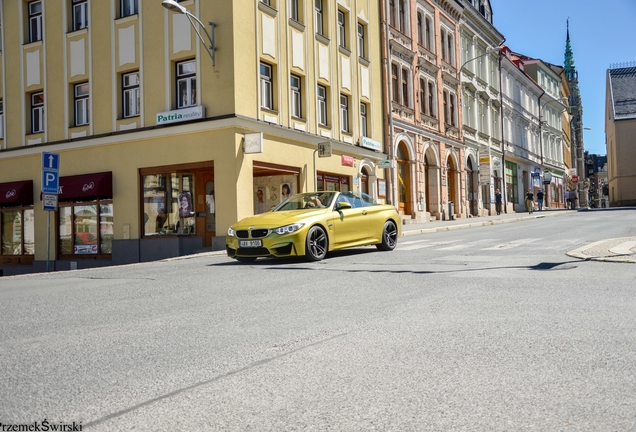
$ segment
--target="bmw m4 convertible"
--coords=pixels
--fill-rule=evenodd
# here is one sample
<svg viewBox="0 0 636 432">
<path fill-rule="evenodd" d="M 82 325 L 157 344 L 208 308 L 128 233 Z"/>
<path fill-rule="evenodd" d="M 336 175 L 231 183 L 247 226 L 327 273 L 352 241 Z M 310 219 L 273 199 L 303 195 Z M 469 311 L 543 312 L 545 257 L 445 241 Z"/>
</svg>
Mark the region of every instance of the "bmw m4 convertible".
<svg viewBox="0 0 636 432">
<path fill-rule="evenodd" d="M 394 249 L 401 234 L 401 219 L 394 206 L 378 204 L 368 195 L 355 192 L 329 192 L 300 193 L 292 196 L 268 212 L 243 219 L 230 227 L 226 239 L 226 249 L 228 256 L 242 262 L 251 262 L 260 257 L 284 257 L 301 256 L 310 261 L 321 261 L 328 252 L 357 246 L 374 245 L 381 251 L 390 251 Z"/>
</svg>

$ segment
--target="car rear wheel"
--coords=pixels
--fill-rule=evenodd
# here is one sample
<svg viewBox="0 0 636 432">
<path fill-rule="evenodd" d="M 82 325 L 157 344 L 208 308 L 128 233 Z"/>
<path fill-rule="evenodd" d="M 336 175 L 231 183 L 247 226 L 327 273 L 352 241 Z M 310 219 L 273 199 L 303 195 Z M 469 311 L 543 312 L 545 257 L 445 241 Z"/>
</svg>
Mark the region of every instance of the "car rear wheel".
<svg viewBox="0 0 636 432">
<path fill-rule="evenodd" d="M 238 261 L 242 263 L 251 263 L 253 262 L 258 258 L 254 257 L 236 257 L 237 261 Z"/>
<path fill-rule="evenodd" d="M 397 243 L 397 237 L 398 233 L 396 225 L 393 221 L 387 221 L 384 225 L 382 236 L 382 242 L 376 245 L 377 249 L 381 251 L 391 251 L 396 247 Z"/>
<path fill-rule="evenodd" d="M 312 261 L 320 261 L 325 257 L 328 249 L 328 239 L 324 229 L 319 226 L 312 226 L 307 235 L 306 243 L 305 247 L 306 251 L 305 255 L 307 260 Z"/>
</svg>

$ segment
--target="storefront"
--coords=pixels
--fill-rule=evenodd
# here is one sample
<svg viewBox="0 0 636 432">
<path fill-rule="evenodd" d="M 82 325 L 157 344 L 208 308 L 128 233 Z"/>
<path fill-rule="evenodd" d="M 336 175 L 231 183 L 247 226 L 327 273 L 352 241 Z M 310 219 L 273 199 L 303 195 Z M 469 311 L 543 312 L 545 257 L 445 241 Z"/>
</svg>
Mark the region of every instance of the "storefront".
<svg viewBox="0 0 636 432">
<path fill-rule="evenodd" d="M 34 250 L 35 240 L 34 229 L 33 184 L 32 180 L 0 184 L 0 222 L 2 229 L 2 246 L 0 254 L 2 265 L 17 265 L 32 264 L 34 257 Z"/>
</svg>

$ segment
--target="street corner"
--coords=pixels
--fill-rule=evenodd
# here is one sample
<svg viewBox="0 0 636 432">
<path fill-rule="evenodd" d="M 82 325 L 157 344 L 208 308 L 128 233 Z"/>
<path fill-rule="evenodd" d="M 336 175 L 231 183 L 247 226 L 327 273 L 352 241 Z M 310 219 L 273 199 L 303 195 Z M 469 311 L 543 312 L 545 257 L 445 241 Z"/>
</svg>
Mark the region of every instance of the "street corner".
<svg viewBox="0 0 636 432">
<path fill-rule="evenodd" d="M 621 238 L 607 239 L 592 243 L 565 253 L 569 256 L 585 260 L 624 263 L 636 263 L 636 237 L 627 237 Z"/>
</svg>

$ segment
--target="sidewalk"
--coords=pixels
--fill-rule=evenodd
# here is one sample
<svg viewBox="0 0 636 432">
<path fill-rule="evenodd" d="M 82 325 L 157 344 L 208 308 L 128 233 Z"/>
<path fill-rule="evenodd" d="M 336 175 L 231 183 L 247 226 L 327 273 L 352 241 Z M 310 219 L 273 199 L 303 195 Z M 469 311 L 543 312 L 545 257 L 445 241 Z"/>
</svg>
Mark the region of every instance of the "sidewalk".
<svg viewBox="0 0 636 432">
<path fill-rule="evenodd" d="M 570 214 L 585 210 L 550 209 L 541 211 L 536 211 L 531 214 L 525 213 L 512 213 L 490 216 L 467 218 L 452 220 L 413 224 L 407 223 L 402 226 L 402 237 L 415 235 L 463 229 L 530 220 L 547 217 L 552 217 Z M 584 260 L 627 263 L 636 263 L 636 237 L 608 239 L 589 244 L 574 250 L 567 252 L 568 256 Z"/>
<path fill-rule="evenodd" d="M 526 212 L 522 213 L 504 213 L 500 215 L 485 216 L 442 221 L 436 221 L 420 223 L 409 223 L 402 225 L 402 236 L 408 236 L 429 233 L 464 229 L 505 223 L 518 222 L 524 220 L 533 220 L 539 218 L 559 216 L 574 213 L 576 213 L 576 210 L 557 209 L 553 210 L 534 211 L 531 215 Z"/>
</svg>

